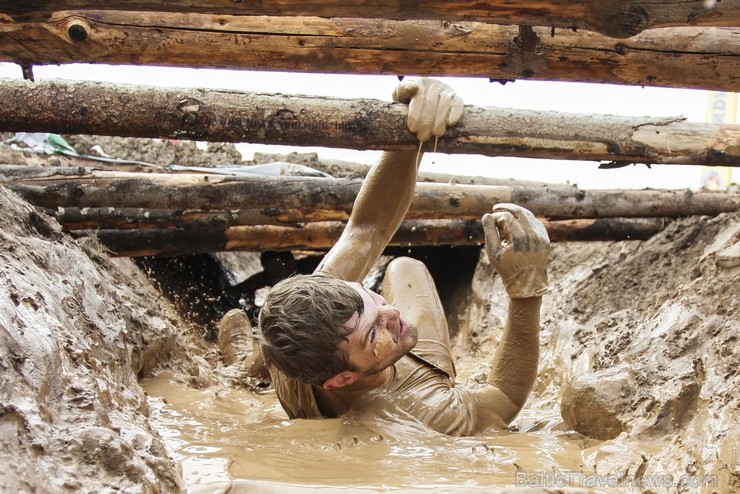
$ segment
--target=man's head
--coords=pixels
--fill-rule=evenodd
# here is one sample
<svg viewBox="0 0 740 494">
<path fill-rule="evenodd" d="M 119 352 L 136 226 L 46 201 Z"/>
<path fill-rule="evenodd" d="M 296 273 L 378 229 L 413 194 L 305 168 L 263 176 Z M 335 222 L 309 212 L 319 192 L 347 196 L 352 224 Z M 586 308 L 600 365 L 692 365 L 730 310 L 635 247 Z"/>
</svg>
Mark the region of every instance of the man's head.
<svg viewBox="0 0 740 494">
<path fill-rule="evenodd" d="M 320 273 L 309 275 L 298 275 L 282 281 L 272 288 L 260 312 L 259 321 L 263 339 L 262 350 L 266 359 L 287 375 L 301 381 L 331 389 L 352 384 L 359 376 L 375 374 L 393 364 L 416 344 L 417 336 L 416 330 L 403 320 L 395 307 L 390 305 L 379 295 L 365 289 L 358 283 L 349 283 Z"/>
</svg>

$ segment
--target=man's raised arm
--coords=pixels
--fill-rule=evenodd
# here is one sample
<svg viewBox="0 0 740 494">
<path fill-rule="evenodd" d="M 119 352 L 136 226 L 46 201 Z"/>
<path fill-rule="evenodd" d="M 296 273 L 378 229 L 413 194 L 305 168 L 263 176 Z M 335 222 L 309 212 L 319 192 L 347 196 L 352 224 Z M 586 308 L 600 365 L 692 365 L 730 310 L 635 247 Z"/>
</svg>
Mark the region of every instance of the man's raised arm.
<svg viewBox="0 0 740 494">
<path fill-rule="evenodd" d="M 323 260 L 317 270 L 347 281 L 362 281 L 378 258 L 396 231 L 407 212 L 413 197 L 422 148 L 384 152 L 380 160 L 370 171 L 364 181 L 347 224 L 340 238 Z M 417 81 L 402 82 L 395 90 L 393 96 L 394 100 L 409 103 L 408 127 L 422 143 L 433 137 L 441 137 L 448 127 L 456 124 L 462 116 L 464 102 L 446 85 L 436 80 L 423 78 Z"/>
<path fill-rule="evenodd" d="M 550 290 L 547 274 L 549 251 L 549 239 L 543 224 L 528 210 L 513 204 L 497 204 L 493 209 L 493 213 L 485 215 L 482 220 L 486 237 L 486 250 L 490 261 L 501 277 L 510 299 L 506 328 L 494 356 L 488 381 L 509 399 L 511 403 L 501 404 L 498 415 L 507 424 L 517 415 L 523 406 L 534 383 L 537 372 L 539 351 L 540 308 L 542 296 Z"/>
</svg>

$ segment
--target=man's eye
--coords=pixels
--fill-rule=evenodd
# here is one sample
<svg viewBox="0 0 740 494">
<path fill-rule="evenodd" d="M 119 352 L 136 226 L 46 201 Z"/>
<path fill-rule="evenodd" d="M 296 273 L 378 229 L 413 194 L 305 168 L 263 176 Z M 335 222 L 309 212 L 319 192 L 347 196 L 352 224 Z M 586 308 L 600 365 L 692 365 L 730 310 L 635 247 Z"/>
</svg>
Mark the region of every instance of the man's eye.
<svg viewBox="0 0 740 494">
<path fill-rule="evenodd" d="M 370 341 L 373 342 L 375 341 L 377 332 L 377 327 L 375 326 L 374 325 L 371 329 Z"/>
</svg>

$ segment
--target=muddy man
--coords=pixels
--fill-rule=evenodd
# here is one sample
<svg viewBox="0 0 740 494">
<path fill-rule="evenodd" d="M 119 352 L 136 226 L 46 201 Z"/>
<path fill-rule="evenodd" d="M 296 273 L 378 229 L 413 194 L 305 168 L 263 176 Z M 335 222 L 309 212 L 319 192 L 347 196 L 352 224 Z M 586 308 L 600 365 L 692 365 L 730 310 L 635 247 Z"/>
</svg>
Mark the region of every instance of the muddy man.
<svg viewBox="0 0 740 494">
<path fill-rule="evenodd" d="M 521 411 L 537 374 L 541 296 L 549 290 L 547 275 L 549 240 L 543 225 L 527 210 L 512 204 L 498 204 L 483 219 L 488 257 L 505 284 L 510 299 L 505 332 L 492 359 L 488 383 L 474 387 L 455 386 L 455 368 L 451 354 L 447 324 L 433 280 L 421 262 L 399 257 L 388 265 L 380 294 L 365 289 L 361 282 L 382 253 L 409 208 L 415 188 L 419 156 L 417 150 L 386 151 L 364 181 L 343 234 L 313 274 L 293 276 L 273 286 L 261 310 L 258 322 L 262 333 L 261 351 L 269 365 L 271 378 L 281 404 L 291 418 L 339 417 L 349 411 L 381 401 L 404 411 L 436 431 L 454 435 L 472 435 L 489 428 L 503 428 Z M 448 127 L 456 124 L 463 115 L 463 102 L 448 86 L 431 78 L 401 83 L 394 92 L 394 100 L 409 103 L 408 127 L 422 142 L 442 136 Z"/>
</svg>

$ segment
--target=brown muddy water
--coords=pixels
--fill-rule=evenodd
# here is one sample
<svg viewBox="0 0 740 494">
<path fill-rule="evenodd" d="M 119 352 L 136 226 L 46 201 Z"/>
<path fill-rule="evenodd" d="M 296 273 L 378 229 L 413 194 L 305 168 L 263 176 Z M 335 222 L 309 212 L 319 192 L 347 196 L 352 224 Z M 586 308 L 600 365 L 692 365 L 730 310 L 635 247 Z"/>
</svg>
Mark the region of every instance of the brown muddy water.
<svg viewBox="0 0 740 494">
<path fill-rule="evenodd" d="M 642 456 L 651 454 L 647 448 L 618 441 L 595 441 L 565 429 L 558 411 L 549 412 L 524 410 L 516 421 L 517 431 L 492 432 L 474 437 L 451 437 L 430 431 L 410 418 L 389 412 L 370 417 L 351 414 L 341 419 L 313 420 L 288 420 L 273 393 L 258 394 L 245 389 L 225 388 L 194 389 L 174 381 L 171 373 L 163 372 L 158 377 L 145 379 L 140 383 L 148 393 L 152 424 L 163 438 L 172 456 L 181 463 L 187 492 L 282 492 L 308 489 L 328 492 L 352 490 L 457 491 L 483 492 L 492 487 L 585 487 L 607 492 L 626 492 L 609 488 L 619 479 L 601 474 L 618 472 L 630 475 L 638 471 Z"/>
</svg>

